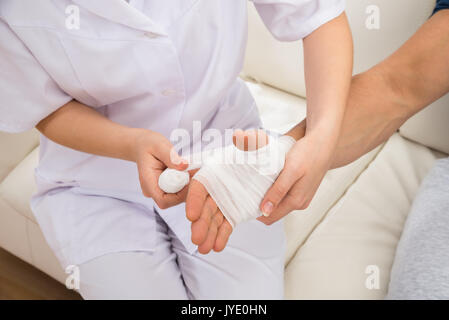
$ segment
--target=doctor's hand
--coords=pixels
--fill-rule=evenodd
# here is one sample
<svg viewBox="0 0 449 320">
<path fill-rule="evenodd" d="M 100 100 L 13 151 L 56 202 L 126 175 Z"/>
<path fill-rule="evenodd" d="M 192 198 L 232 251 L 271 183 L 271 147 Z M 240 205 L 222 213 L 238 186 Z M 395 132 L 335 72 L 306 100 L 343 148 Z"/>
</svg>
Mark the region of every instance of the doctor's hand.
<svg viewBox="0 0 449 320">
<path fill-rule="evenodd" d="M 192 180 L 189 187 L 186 203 L 186 214 L 189 221 L 191 220 L 192 242 L 198 246 L 198 252 L 202 254 L 207 254 L 212 250 L 219 252 L 225 248 L 233 229 L 231 225 L 226 219 L 204 186 L 198 180 Z M 244 151 L 252 151 L 262 147 L 267 144 L 268 138 L 265 132 L 252 130 L 248 131 L 237 130 L 234 134 L 233 140 L 236 147 Z"/>
<path fill-rule="evenodd" d="M 176 205 L 185 201 L 187 195 L 188 185 L 176 194 L 168 194 L 163 192 L 158 185 L 158 180 L 160 175 L 167 167 L 179 170 L 185 170 L 188 166 L 187 160 L 181 158 L 174 150 L 173 146 L 170 141 L 161 134 L 148 130 L 146 133 L 139 136 L 136 141 L 134 149 L 136 162 L 138 169 L 141 188 L 144 196 L 152 198 L 161 209 L 166 209 Z M 192 176 L 194 172 L 189 173 Z"/>
<path fill-rule="evenodd" d="M 333 158 L 334 143 L 325 137 L 318 135 L 305 136 L 301 138 L 304 134 L 304 128 L 296 127 L 297 132 L 289 135 L 298 140 L 287 155 L 284 167 L 274 184 L 267 192 L 261 204 L 260 208 L 267 216 L 260 217 L 257 219 L 267 225 L 271 225 L 281 219 L 294 210 L 304 210 L 308 207 L 314 196 L 322 180 L 329 169 Z"/>
</svg>

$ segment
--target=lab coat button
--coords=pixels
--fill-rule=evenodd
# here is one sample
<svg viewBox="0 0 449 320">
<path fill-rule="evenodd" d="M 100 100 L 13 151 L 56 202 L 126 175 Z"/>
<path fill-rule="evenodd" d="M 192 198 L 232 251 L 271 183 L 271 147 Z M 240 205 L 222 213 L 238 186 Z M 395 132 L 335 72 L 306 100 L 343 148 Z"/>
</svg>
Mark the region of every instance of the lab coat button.
<svg viewBox="0 0 449 320">
<path fill-rule="evenodd" d="M 163 91 L 162 90 L 162 95 L 167 96 L 171 96 L 175 94 L 176 92 L 175 90 L 171 89 L 167 89 Z"/>
</svg>

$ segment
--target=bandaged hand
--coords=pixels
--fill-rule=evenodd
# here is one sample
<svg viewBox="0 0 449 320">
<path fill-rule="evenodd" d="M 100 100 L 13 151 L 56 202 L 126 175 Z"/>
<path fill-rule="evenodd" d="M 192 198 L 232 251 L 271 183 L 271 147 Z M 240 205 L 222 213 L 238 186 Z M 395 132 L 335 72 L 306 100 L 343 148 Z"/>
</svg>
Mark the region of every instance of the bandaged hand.
<svg viewBox="0 0 449 320">
<path fill-rule="evenodd" d="M 201 168 L 190 183 L 186 207 L 187 218 L 192 222 L 192 242 L 198 245 L 199 253 L 207 253 L 211 250 L 220 251 L 225 247 L 228 239 L 234 227 L 241 223 L 261 216 L 260 204 L 266 192 L 274 182 L 282 169 L 284 164 L 285 156 L 296 141 L 290 137 L 269 137 L 262 131 L 237 131 L 234 136 L 234 145 L 219 149 L 204 155 Z M 183 177 L 179 171 L 167 170 L 160 176 L 159 185 L 166 191 L 176 192 L 184 183 L 188 183 L 187 175 Z M 176 187 L 177 183 L 181 184 Z"/>
</svg>

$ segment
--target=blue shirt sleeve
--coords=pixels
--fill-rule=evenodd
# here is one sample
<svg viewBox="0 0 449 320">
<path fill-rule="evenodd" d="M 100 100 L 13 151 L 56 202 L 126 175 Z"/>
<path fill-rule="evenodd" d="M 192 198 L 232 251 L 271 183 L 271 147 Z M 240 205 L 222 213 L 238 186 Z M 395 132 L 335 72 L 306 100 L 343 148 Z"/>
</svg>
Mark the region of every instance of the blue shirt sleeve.
<svg viewBox="0 0 449 320">
<path fill-rule="evenodd" d="M 433 13 L 434 14 L 439 11 L 443 9 L 449 9 L 449 0 L 437 0 L 436 6 Z"/>
</svg>

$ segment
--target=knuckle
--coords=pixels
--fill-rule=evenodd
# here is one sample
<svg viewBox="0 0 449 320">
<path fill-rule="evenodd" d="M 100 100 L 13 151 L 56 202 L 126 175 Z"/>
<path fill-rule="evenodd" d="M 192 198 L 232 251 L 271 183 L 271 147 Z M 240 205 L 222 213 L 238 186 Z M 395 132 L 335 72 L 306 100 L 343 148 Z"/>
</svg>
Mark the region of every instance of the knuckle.
<svg viewBox="0 0 449 320">
<path fill-rule="evenodd" d="M 304 209 L 303 210 L 307 209 L 309 206 L 310 208 L 311 200 L 309 200 L 307 201 L 306 202 L 304 206 Z"/>
<path fill-rule="evenodd" d="M 160 201 L 156 201 L 157 204 L 159 208 L 165 210 L 163 209 L 168 209 L 169 205 L 168 205 L 167 201 L 163 200 L 158 200 Z"/>
<path fill-rule="evenodd" d="M 218 228 L 219 224 L 218 221 L 219 223 L 218 217 L 215 216 L 211 218 L 210 228 Z"/>
<path fill-rule="evenodd" d="M 286 191 L 286 187 L 283 185 L 279 183 L 278 184 L 274 184 L 272 188 L 272 194 L 274 197 L 276 202 L 282 198 L 285 195 Z"/>
<path fill-rule="evenodd" d="M 304 199 L 302 199 L 298 204 L 298 210 L 304 210 L 308 208 L 310 204 L 311 201 Z"/>
<path fill-rule="evenodd" d="M 149 192 L 147 188 L 143 187 L 140 189 L 142 190 L 142 194 L 146 197 L 148 198 L 152 198 L 152 196 L 151 192 Z"/>
<path fill-rule="evenodd" d="M 224 217 L 222 214 L 216 214 L 215 218 L 217 226 L 218 227 L 223 223 Z"/>
<path fill-rule="evenodd" d="M 207 209 L 211 211 L 211 212 L 215 212 L 217 208 L 216 204 L 212 197 L 208 197 L 206 204 Z"/>
<path fill-rule="evenodd" d="M 294 205 L 297 210 L 302 210 L 302 208 L 304 204 L 303 198 L 301 197 L 297 197 L 294 201 Z"/>
<path fill-rule="evenodd" d="M 153 197 L 151 195 L 147 190 L 143 189 L 142 188 L 142 193 L 145 197 L 149 198 Z"/>
<path fill-rule="evenodd" d="M 297 161 L 293 161 L 295 162 L 290 162 L 289 166 L 289 170 L 290 170 L 296 174 L 302 176 L 305 171 L 304 167 Z"/>
<path fill-rule="evenodd" d="M 301 204 L 303 205 L 299 206 L 299 210 L 304 210 L 308 208 L 308 204 L 304 203 L 306 204 Z"/>
</svg>

